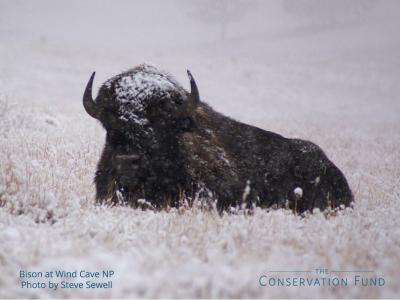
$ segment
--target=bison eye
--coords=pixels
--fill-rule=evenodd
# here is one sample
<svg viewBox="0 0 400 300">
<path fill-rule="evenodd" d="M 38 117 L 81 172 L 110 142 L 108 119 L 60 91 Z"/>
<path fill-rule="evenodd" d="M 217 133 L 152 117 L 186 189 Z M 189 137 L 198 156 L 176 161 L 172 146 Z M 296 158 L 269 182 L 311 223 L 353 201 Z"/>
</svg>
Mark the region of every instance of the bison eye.
<svg viewBox="0 0 400 300">
<path fill-rule="evenodd" d="M 117 155 L 115 156 L 115 160 L 116 160 L 118 164 L 128 165 L 129 164 L 134 164 L 138 162 L 140 157 L 136 154 L 126 154 L 122 155 Z"/>
</svg>

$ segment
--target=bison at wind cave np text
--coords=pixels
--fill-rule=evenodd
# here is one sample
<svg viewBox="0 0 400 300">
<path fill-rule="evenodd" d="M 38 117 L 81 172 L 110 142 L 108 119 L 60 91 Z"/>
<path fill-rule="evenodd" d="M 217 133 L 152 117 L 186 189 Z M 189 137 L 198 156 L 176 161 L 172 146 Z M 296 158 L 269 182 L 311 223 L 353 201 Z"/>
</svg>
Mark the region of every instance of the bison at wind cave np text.
<svg viewBox="0 0 400 300">
<path fill-rule="evenodd" d="M 236 208 L 267 207 L 287 207 L 299 213 L 316 208 L 322 209 L 349 206 L 354 199 L 346 179 L 342 173 L 326 156 L 318 146 L 308 141 L 286 138 L 278 134 L 239 122 L 217 112 L 201 100 L 195 81 L 188 70 L 191 88 L 190 94 L 169 74 L 149 65 L 140 65 L 108 80 L 100 87 L 96 100 L 92 98 L 93 73 L 84 92 L 83 103 L 88 114 L 100 121 L 107 132 L 105 145 L 95 174 L 96 196 L 97 202 L 126 203 L 136 207 L 143 207 L 144 203 L 154 208 L 177 207 L 186 203 L 190 205 L 199 198 L 207 198 L 215 200 L 220 211 Z"/>
</svg>

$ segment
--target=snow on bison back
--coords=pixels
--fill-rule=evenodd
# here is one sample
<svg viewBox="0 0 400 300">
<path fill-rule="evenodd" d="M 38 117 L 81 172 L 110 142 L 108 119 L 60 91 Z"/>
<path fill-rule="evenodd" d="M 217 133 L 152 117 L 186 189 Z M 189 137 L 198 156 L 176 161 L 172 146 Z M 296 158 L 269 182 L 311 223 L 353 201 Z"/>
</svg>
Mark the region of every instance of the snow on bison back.
<svg viewBox="0 0 400 300">
<path fill-rule="evenodd" d="M 108 80 L 101 87 L 94 101 L 92 97 L 92 86 L 95 73 L 91 76 L 83 96 L 83 104 L 88 114 L 99 120 L 107 132 L 105 145 L 95 174 L 96 198 L 98 202 L 128 203 L 136 207 L 141 206 L 144 202 L 156 208 L 180 206 L 185 200 L 190 204 L 198 197 L 204 195 L 217 200 L 217 206 L 220 211 L 236 207 L 251 207 L 255 205 L 263 207 L 288 207 L 300 213 L 315 208 L 324 209 L 330 207 L 349 206 L 354 198 L 344 175 L 326 156 L 318 146 L 308 141 L 286 138 L 280 135 L 238 122 L 215 111 L 201 100 L 195 81 L 188 70 L 192 92 L 187 92 L 172 76 L 149 65 L 140 65 Z"/>
</svg>

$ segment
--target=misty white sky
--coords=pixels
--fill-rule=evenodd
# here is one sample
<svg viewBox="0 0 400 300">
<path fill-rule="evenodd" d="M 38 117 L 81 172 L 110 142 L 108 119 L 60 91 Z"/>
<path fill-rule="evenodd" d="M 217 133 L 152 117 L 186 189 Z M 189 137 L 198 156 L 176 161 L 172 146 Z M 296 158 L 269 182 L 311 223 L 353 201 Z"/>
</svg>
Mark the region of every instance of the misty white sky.
<svg viewBox="0 0 400 300">
<path fill-rule="evenodd" d="M 22 34 L 28 43 L 36 41 L 51 44 L 62 44 L 69 48 L 78 50 L 87 44 L 91 45 L 99 51 L 112 49 L 139 52 L 147 52 L 149 46 L 172 49 L 179 47 L 193 46 L 206 42 L 218 41 L 220 36 L 220 16 L 225 15 L 228 22 L 227 35 L 228 39 L 255 37 L 266 40 L 289 34 L 295 29 L 306 27 L 308 19 L 316 27 L 323 26 L 325 22 L 337 23 L 354 22 L 375 22 L 381 18 L 398 20 L 400 5 L 399 1 L 373 1 L 375 5 L 370 5 L 371 0 L 355 1 L 333 1 L 306 0 L 294 1 L 287 0 L 273 1 L 224 1 L 218 6 L 219 1 L 186 1 L 182 0 L 158 1 L 128 1 L 124 0 L 110 1 L 81 1 L 77 0 L 63 1 L 40 0 L 36 1 L 2 1 L 0 3 L 0 42 L 13 44 Z M 224 3 L 228 3 L 227 13 L 224 14 Z M 215 10 L 221 10 L 220 14 L 215 14 Z M 303 16 L 305 10 L 309 16 Z M 332 16 L 333 20 L 327 21 Z M 234 2 L 230 6 L 228 2 Z"/>
<path fill-rule="evenodd" d="M 299 104 L 303 103 L 303 109 L 310 109 L 310 95 L 303 94 L 303 88 L 318 94 L 315 99 L 340 102 L 344 98 L 325 93 L 315 76 L 312 81 L 303 82 L 309 67 L 320 68 L 344 80 L 357 65 L 364 65 L 369 69 L 361 73 L 368 77 L 370 70 L 374 75 L 364 84 L 380 84 L 388 73 L 398 72 L 400 42 L 398 31 L 400 27 L 400 1 L 341 0 L 333 1 L 308 0 L 252 1 L 186 1 L 182 0 L 160 1 L 76 1 L 39 0 L 35 1 L 0 1 L 0 69 L 4 76 L 0 84 L 0 89 L 18 101 L 39 101 L 43 103 L 58 101 L 69 102 L 68 108 L 81 111 L 80 100 L 83 86 L 92 71 L 97 71 L 95 88 L 110 77 L 139 63 L 152 63 L 171 72 L 183 85 L 187 84 L 185 69 L 190 68 L 197 79 L 202 96 L 219 110 L 248 121 L 266 118 L 260 109 L 267 100 L 277 112 L 284 110 L 285 103 L 291 103 L 291 97 L 296 97 Z M 19 88 L 20 81 L 26 84 L 24 91 Z M 220 33 L 225 25 L 225 39 Z M 287 91 L 281 87 L 285 85 L 290 87 Z M 243 104 L 243 98 L 252 106 Z M 365 65 L 364 61 L 370 62 L 371 66 Z M 32 100 L 30 93 L 37 95 Z M 270 117 L 274 110 L 268 112 Z M 378 100 L 390 99 L 385 97 Z"/>
</svg>

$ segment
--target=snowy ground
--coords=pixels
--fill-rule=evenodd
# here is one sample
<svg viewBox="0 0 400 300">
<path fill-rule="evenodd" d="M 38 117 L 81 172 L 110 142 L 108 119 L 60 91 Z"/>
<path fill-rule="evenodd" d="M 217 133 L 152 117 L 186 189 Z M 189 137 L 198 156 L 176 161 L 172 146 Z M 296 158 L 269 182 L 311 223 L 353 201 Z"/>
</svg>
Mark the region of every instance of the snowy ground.
<svg viewBox="0 0 400 300">
<path fill-rule="evenodd" d="M 261 2 L 253 9 L 249 8 L 240 20 L 228 24 L 226 39 L 222 40 L 217 24 L 195 17 L 192 11 L 198 4 L 181 1 L 144 2 L 112 1 L 0 1 L 0 297 L 304 297 L 400 297 L 400 112 L 400 39 L 398 34 L 400 14 L 400 2 L 380 1 L 371 11 L 344 18 L 313 18 L 311 23 L 287 11 L 288 1 Z M 84 87 L 92 71 L 97 70 L 96 86 L 121 71 L 143 62 L 152 63 L 172 73 L 184 86 L 188 87 L 185 69 L 189 68 L 195 76 L 203 99 L 220 111 L 239 120 L 288 136 L 311 140 L 320 145 L 345 174 L 355 194 L 355 210 L 345 210 L 335 217 L 326 218 L 317 213 L 302 219 L 285 210 L 269 212 L 257 210 L 254 215 L 223 215 L 197 210 L 160 212 L 142 211 L 124 207 L 99 207 L 94 204 L 93 173 L 104 142 L 104 130 L 84 112 L 81 102 Z M 311 288 L 277 287 L 259 287 L 259 277 L 271 270 L 313 270 L 318 267 L 340 270 L 374 270 L 366 276 L 383 276 L 386 282 L 384 287 Z M 58 269 L 95 271 L 110 268 L 116 272 L 112 289 L 76 290 L 20 289 L 19 270 L 46 271 Z M 304 0 L 296 3 L 310 4 Z"/>
</svg>

